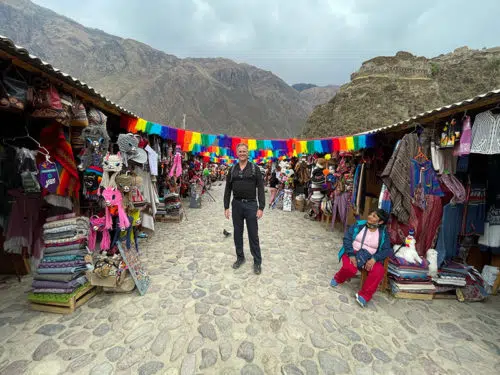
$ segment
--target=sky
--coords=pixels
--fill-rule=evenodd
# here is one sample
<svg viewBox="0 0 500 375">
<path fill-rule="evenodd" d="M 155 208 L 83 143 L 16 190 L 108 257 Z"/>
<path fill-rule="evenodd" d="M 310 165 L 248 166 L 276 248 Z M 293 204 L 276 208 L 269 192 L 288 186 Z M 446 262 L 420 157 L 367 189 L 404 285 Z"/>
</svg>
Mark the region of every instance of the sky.
<svg viewBox="0 0 500 375">
<path fill-rule="evenodd" d="M 358 69 L 365 60 L 382 55 L 388 56 L 402 50 L 421 56 L 433 57 L 465 45 L 477 49 L 500 46 L 500 0 L 259 0 L 32 0 L 37 4 L 46 7 L 89 27 L 96 28 L 120 37 L 134 39 L 170 54 L 180 57 L 223 57 L 250 64 L 271 71 L 289 83 L 338 84 L 349 82 L 350 74 Z"/>
</svg>

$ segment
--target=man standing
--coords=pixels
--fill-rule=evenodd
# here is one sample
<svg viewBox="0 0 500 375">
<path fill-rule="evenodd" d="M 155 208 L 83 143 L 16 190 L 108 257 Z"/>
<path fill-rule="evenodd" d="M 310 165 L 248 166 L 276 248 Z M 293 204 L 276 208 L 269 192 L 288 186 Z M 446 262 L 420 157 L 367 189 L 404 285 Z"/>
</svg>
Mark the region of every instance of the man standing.
<svg viewBox="0 0 500 375">
<path fill-rule="evenodd" d="M 226 184 L 224 196 L 225 217 L 229 219 L 231 211 L 229 210 L 231 191 L 233 192 L 233 199 L 231 203 L 232 209 L 232 217 L 234 229 L 234 240 L 236 251 L 237 259 L 233 266 L 234 269 L 238 269 L 245 261 L 243 249 L 243 240 L 244 222 L 245 220 L 248 232 L 251 252 L 254 259 L 254 270 L 255 274 L 260 274 L 262 261 L 258 233 L 258 224 L 257 220 L 263 216 L 263 210 L 265 206 L 265 195 L 263 179 L 260 169 L 252 163 L 248 161 L 248 146 L 242 143 L 238 145 L 236 149 L 239 162 L 234 165 L 229 171 L 226 178 Z M 256 190 L 258 190 L 258 202 L 256 198 Z"/>
</svg>

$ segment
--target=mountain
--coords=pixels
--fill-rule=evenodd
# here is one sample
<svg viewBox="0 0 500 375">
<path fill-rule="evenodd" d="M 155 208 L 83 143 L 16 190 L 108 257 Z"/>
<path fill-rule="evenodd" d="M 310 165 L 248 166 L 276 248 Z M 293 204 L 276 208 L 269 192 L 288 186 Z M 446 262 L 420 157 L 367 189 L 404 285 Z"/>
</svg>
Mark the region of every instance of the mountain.
<svg viewBox="0 0 500 375">
<path fill-rule="evenodd" d="M 189 58 L 183 59 L 164 53 L 138 41 L 116 37 L 99 30 L 87 28 L 54 12 L 26 0 L 0 0 L 0 34 L 8 37 L 34 54 L 65 72 L 88 83 L 112 100 L 148 120 L 175 126 L 182 124 L 183 114 L 186 114 L 186 128 L 209 133 L 261 137 L 295 137 L 302 129 L 313 105 L 296 90 L 272 73 L 247 64 L 240 64 L 227 59 L 201 59 Z"/>
<path fill-rule="evenodd" d="M 359 70 L 351 75 L 351 81 L 341 87 L 334 97 L 328 103 L 316 106 L 308 119 L 302 135 L 309 137 L 320 137 L 353 134 L 389 125 L 430 109 L 473 97 L 477 95 L 500 87 L 500 48 L 474 50 L 463 46 L 450 53 L 431 58 L 419 57 L 407 52 L 399 52 L 394 56 L 379 56 L 364 62 Z"/>
<path fill-rule="evenodd" d="M 317 87 L 317 85 L 304 83 L 299 83 L 297 84 L 293 84 L 292 87 L 298 91 L 300 92 L 308 89 Z"/>
<path fill-rule="evenodd" d="M 300 93 L 301 98 L 310 104 L 310 109 L 309 113 L 311 113 L 316 106 L 329 102 L 336 94 L 341 87 L 337 85 L 329 85 L 327 86 L 314 86 L 309 88 L 303 89 Z"/>
</svg>

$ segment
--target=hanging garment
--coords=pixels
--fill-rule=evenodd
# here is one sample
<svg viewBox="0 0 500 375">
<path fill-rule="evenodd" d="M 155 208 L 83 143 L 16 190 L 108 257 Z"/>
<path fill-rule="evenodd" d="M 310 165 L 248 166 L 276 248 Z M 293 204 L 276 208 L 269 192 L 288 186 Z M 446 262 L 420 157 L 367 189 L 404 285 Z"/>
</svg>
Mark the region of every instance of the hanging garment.
<svg viewBox="0 0 500 375">
<path fill-rule="evenodd" d="M 478 234 L 483 234 L 484 232 L 486 216 L 486 187 L 481 184 L 474 184 L 470 187 L 470 191 L 468 194 L 467 202 L 465 208 L 465 221 L 462 228 L 461 234 L 466 236 Z"/>
<path fill-rule="evenodd" d="M 159 202 L 158 194 L 156 190 L 154 185 L 151 180 L 151 175 L 147 172 L 138 167 L 136 167 L 135 171 L 136 175 L 142 178 L 143 183 L 140 187 L 144 201 L 145 201 L 151 204 L 151 209 L 152 215 L 151 215 L 143 211 L 142 222 L 142 227 L 149 230 L 154 231 L 155 227 L 154 224 L 154 220 Z"/>
<path fill-rule="evenodd" d="M 488 212 L 484 229 L 484 234 L 479 238 L 478 242 L 481 246 L 481 250 L 485 251 L 489 251 L 495 254 L 500 254 L 500 208 L 491 207 Z"/>
<path fill-rule="evenodd" d="M 458 249 L 458 237 L 460 233 L 460 229 L 462 224 L 463 211 L 464 207 L 462 204 L 452 205 L 454 204 L 448 204 L 444 206 L 442 220 L 437 242 L 436 247 L 438 254 L 438 262 L 437 260 L 438 267 L 442 264 L 445 259 L 449 259 L 457 255 Z"/>
<path fill-rule="evenodd" d="M 454 155 L 457 156 L 461 156 L 470 154 L 472 137 L 472 132 L 471 125 L 470 116 L 465 116 L 462 125 L 462 132 L 459 143 L 455 144 Z"/>
<path fill-rule="evenodd" d="M 426 195 L 425 198 L 426 202 L 424 210 L 415 205 L 412 205 L 412 214 L 409 223 L 414 230 L 414 235 L 416 242 L 416 249 L 418 254 L 424 257 L 430 248 L 434 248 L 434 244 L 436 241 L 439 228 L 441 224 L 443 209 L 440 197 L 433 195 Z"/>
<path fill-rule="evenodd" d="M 500 115 L 495 115 L 490 111 L 486 111 L 476 115 L 472 130 L 472 140 L 470 153 L 487 154 L 487 155 L 500 154 Z"/>
<path fill-rule="evenodd" d="M 444 194 L 439 184 L 436 173 L 432 168 L 432 163 L 428 160 L 421 162 L 411 158 L 410 194 L 413 198 L 413 202 L 423 209 L 425 209 L 425 195 L 430 195 L 443 196 Z"/>
<path fill-rule="evenodd" d="M 392 213 L 397 219 L 403 223 L 407 223 L 410 217 L 411 209 L 410 178 L 411 165 L 410 158 L 418 153 L 418 138 L 417 134 L 407 134 L 398 143 L 389 161 L 381 175 L 382 181 L 386 186 L 390 193 L 392 204 Z"/>
<path fill-rule="evenodd" d="M 59 186 L 57 187 L 56 194 L 63 196 L 78 197 L 80 186 L 80 180 L 73 153 L 70 143 L 66 140 L 62 125 L 56 122 L 53 124 L 43 128 L 40 134 L 40 143 L 49 150 L 51 159 L 56 162 L 59 174 Z"/>
<path fill-rule="evenodd" d="M 384 210 L 389 213 L 391 212 L 392 205 L 390 197 L 390 193 L 385 184 L 382 184 L 381 190 L 378 203 L 378 208 Z"/>
<path fill-rule="evenodd" d="M 464 203 L 466 200 L 466 192 L 464 187 L 460 181 L 453 175 L 449 174 L 443 174 L 440 178 L 440 180 L 450 191 L 453 195 L 451 202 L 455 204 L 458 203 Z"/>
<path fill-rule="evenodd" d="M 40 229 L 39 216 L 42 204 L 42 200 L 40 195 L 26 195 L 17 190 L 10 190 L 9 195 L 15 198 L 11 211 L 7 230 L 5 237 L 5 241 L 3 246 L 5 251 L 10 253 L 21 254 L 23 247 L 27 247 L 31 254 L 38 259 L 41 257 Z"/>
<path fill-rule="evenodd" d="M 150 145 L 146 145 L 145 149 L 148 154 L 148 161 L 151 175 L 156 176 L 158 175 L 158 154 Z"/>
<path fill-rule="evenodd" d="M 340 220 L 344 225 L 344 232 L 347 228 L 347 216 L 348 212 L 351 193 L 347 192 L 338 193 L 336 192 L 334 196 L 332 214 L 332 220 L 331 227 L 333 232 L 335 224 L 336 218 L 338 213 Z"/>
</svg>

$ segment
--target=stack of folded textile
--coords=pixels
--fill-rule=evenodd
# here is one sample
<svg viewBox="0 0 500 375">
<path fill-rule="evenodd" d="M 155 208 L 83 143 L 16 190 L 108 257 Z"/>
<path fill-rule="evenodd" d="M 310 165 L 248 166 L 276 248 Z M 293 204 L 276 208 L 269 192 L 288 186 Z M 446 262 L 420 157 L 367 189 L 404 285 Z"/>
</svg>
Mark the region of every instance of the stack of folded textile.
<svg viewBox="0 0 500 375">
<path fill-rule="evenodd" d="M 60 216 L 48 218 L 43 227 L 44 249 L 44 255 L 34 276 L 34 279 L 32 284 L 33 290 L 29 298 L 32 302 L 41 301 L 47 301 L 52 295 L 56 301 L 67 298 L 67 296 L 62 296 L 74 293 L 79 287 L 86 284 L 87 280 L 84 273 L 87 268 L 86 263 L 84 258 L 87 253 L 86 244 L 89 228 L 89 219 L 84 217 L 78 217 L 74 214 L 69 214 Z"/>
<path fill-rule="evenodd" d="M 411 263 L 402 258 L 392 256 L 389 260 L 388 272 L 393 295 L 402 292 L 406 293 L 427 294 L 433 294 L 436 290 L 431 278 L 428 274 L 428 267 L 429 263 L 424 259 L 422 259 L 422 263 Z"/>
<path fill-rule="evenodd" d="M 450 260 L 446 260 L 440 268 L 437 277 L 432 278 L 434 283 L 439 286 L 458 287 L 462 287 L 467 284 L 466 279 L 469 274 L 469 271 L 473 269 L 473 267 L 454 262 Z"/>
<path fill-rule="evenodd" d="M 182 204 L 178 193 L 169 193 L 164 196 L 164 200 L 163 200 L 165 207 L 165 214 L 168 216 L 179 216 Z"/>
</svg>

